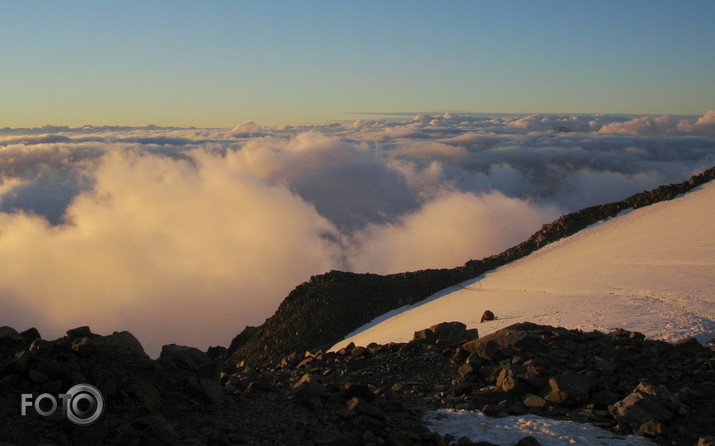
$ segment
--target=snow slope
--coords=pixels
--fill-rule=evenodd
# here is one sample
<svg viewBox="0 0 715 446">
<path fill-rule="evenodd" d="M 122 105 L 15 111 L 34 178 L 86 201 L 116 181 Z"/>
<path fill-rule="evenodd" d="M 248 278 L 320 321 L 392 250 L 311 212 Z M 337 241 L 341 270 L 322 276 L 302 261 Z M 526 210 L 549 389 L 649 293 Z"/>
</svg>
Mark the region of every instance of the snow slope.
<svg viewBox="0 0 715 446">
<path fill-rule="evenodd" d="M 521 321 L 589 330 L 610 331 L 618 327 L 643 333 L 649 338 L 671 341 L 693 336 L 703 343 L 715 336 L 715 182 L 711 182 L 681 197 L 624 213 L 543 248 L 522 259 L 437 294 L 418 304 L 396 310 L 362 327 L 334 346 L 334 350 L 353 341 L 357 345 L 409 341 L 415 331 L 443 321 L 461 321 L 478 329 L 481 336 Z M 494 321 L 479 324 L 482 311 L 490 309 L 499 317 Z"/>
</svg>

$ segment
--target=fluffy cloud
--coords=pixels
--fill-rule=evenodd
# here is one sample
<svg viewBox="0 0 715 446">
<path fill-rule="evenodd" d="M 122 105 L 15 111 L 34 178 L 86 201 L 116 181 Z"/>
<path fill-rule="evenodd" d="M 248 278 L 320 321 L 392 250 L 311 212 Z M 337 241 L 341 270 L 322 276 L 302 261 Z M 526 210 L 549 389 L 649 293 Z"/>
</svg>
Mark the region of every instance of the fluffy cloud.
<svg viewBox="0 0 715 446">
<path fill-rule="evenodd" d="M 612 200 L 663 184 L 678 181 L 715 164 L 715 110 L 699 118 L 579 116 L 557 115 L 500 116 L 421 115 L 406 121 L 384 120 L 271 129 L 248 122 L 229 129 L 90 127 L 44 127 L 40 129 L 0 129 L 0 303 L 3 308 L 0 324 L 22 328 L 36 324 L 46 337 L 58 336 L 72 326 L 88 324 L 99 332 L 131 329 L 154 354 L 162 344 L 173 342 L 201 346 L 226 343 L 247 324 L 260 324 L 294 286 L 313 275 L 335 268 L 386 273 L 420 268 L 457 266 L 472 258 L 494 254 L 519 242 L 561 213 Z"/>
<path fill-rule="evenodd" d="M 3 278 L 0 288 L 1 299 L 11 308 L 47 321 L 42 328 L 48 334 L 59 335 L 65 328 L 88 323 L 101 333 L 125 328 L 134 331 L 155 354 L 162 343 L 175 342 L 203 346 L 229 340 L 242 325 L 259 323 L 269 315 L 291 288 L 309 276 L 340 265 L 334 227 L 303 200 L 280 185 L 270 186 L 231 169 L 220 157 L 197 152 L 191 162 L 129 152 L 108 154 L 97 171 L 94 190 L 78 195 L 66 211 L 66 224 L 52 227 L 41 217 L 25 214 L 2 214 L 0 221 L 0 268 Z"/>
<path fill-rule="evenodd" d="M 375 272 L 392 273 L 408 270 L 441 267 L 450 267 L 464 263 L 466 257 L 480 258 L 503 251 L 513 245 L 515 240 L 524 240 L 545 222 L 552 220 L 561 213 L 554 207 L 538 207 L 527 201 L 507 197 L 498 192 L 481 195 L 459 192 L 445 194 L 429 202 L 418 212 L 402 217 L 398 223 L 383 225 L 372 225 L 354 236 L 349 257 L 353 269 L 363 272 Z"/>
</svg>

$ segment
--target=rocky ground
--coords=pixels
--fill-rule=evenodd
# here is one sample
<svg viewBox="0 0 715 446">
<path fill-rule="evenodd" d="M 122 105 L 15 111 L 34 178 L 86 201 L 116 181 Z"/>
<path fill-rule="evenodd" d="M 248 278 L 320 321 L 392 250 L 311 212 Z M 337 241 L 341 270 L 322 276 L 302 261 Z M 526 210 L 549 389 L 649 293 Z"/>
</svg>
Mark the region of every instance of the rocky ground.
<svg viewBox="0 0 715 446">
<path fill-rule="evenodd" d="M 471 444 L 468 440 L 443 437 L 429 431 L 423 421 L 424 411 L 441 408 L 478 409 L 494 416 L 533 413 L 549 417 L 588 422 L 619 433 L 636 433 L 653 438 L 657 443 L 682 445 L 711 444 L 715 426 L 715 352 L 694 341 L 672 344 L 644 339 L 641 334 L 618 330 L 607 334 L 520 323 L 481 338 L 457 321 L 417 332 L 411 343 L 349 347 L 337 352 L 292 353 L 277 361 L 262 363 L 226 363 L 226 351 L 220 347 L 203 352 L 190 347 L 166 346 L 157 360 L 148 359 L 139 343 L 128 331 L 105 336 L 93 335 L 87 327 L 70 330 L 65 337 L 52 341 L 42 340 L 34 328 L 21 333 L 7 327 L 0 328 L 0 445 L 52 444 L 61 445 L 156 445 L 170 444 L 225 445 L 237 444 L 356 445 Z M 75 425 L 59 413 L 45 418 L 30 409 L 26 417 L 20 415 L 21 394 L 59 394 L 78 383 L 90 383 L 101 390 L 106 404 L 102 418 L 88 426 Z M 526 437 L 520 444 L 539 444 Z"/>
</svg>

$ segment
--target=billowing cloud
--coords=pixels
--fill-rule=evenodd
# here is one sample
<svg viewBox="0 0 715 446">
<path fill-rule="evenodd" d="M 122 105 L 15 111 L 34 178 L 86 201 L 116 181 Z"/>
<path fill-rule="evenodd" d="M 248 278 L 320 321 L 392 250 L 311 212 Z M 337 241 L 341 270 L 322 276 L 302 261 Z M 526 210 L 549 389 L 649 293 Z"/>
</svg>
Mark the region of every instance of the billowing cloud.
<svg viewBox="0 0 715 446">
<path fill-rule="evenodd" d="M 371 225 L 356 235 L 352 241 L 354 247 L 349 256 L 353 269 L 362 272 L 383 272 L 393 273 L 401 271 L 440 267 L 450 267 L 464 263 L 465 254 L 475 258 L 481 258 L 504 250 L 512 246 L 515 240 L 525 240 L 545 222 L 552 220 L 561 213 L 554 207 L 538 207 L 527 201 L 507 197 L 498 192 L 481 195 L 459 192 L 446 194 L 429 202 L 418 212 L 407 215 L 394 224 L 380 225 Z"/>
<path fill-rule="evenodd" d="M 310 205 L 281 185 L 270 186 L 233 170 L 217 156 L 197 152 L 193 163 L 145 154 L 115 153 L 107 156 L 97 171 L 95 188 L 76 197 L 66 211 L 66 225 L 52 226 L 42 217 L 25 214 L 2 214 L 0 221 L 0 296 L 11 308 L 47 321 L 42 328 L 56 335 L 68 327 L 90 323 L 97 331 L 133 330 L 154 352 L 161 343 L 173 342 L 205 345 L 229 340 L 242 325 L 259 322 L 273 311 L 285 294 L 307 277 L 340 265 L 334 227 Z"/>
<path fill-rule="evenodd" d="M 432 267 L 448 267 L 496 253 L 519 242 L 561 213 L 624 197 L 661 184 L 680 181 L 715 164 L 715 110 L 698 118 L 543 115 L 514 116 L 420 115 L 405 121 L 381 119 L 344 124 L 267 128 L 248 121 L 230 129 L 134 127 L 45 127 L 38 129 L 0 129 L 0 324 L 23 329 L 35 324 L 48 337 L 58 336 L 72 326 L 89 324 L 98 332 L 131 329 L 154 354 L 162 344 L 173 342 L 201 346 L 226 343 L 247 324 L 258 324 L 271 315 L 287 292 L 311 275 L 337 269 L 385 273 Z"/>
</svg>

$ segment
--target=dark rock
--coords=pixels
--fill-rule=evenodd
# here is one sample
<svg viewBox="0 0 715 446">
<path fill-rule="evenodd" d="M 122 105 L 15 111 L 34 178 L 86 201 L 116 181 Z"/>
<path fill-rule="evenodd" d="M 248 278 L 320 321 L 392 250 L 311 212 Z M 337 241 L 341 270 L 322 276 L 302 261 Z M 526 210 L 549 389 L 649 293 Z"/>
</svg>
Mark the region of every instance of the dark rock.
<svg viewBox="0 0 715 446">
<path fill-rule="evenodd" d="M 20 337 L 21 336 L 25 339 L 31 342 L 37 339 L 41 339 L 41 336 L 37 328 L 33 327 L 31 328 L 26 330 L 20 333 Z"/>
<path fill-rule="evenodd" d="M 616 364 L 612 362 L 599 357 L 594 357 L 594 369 L 603 372 L 607 373 L 611 373 L 615 372 L 617 368 Z"/>
<path fill-rule="evenodd" d="M 355 347 L 355 346 L 354 342 L 350 342 L 349 344 L 337 351 L 338 354 L 343 356 L 349 354 Z"/>
<path fill-rule="evenodd" d="M 347 402 L 347 409 L 355 412 L 361 414 L 383 421 L 387 419 L 386 414 L 370 403 L 364 400 L 357 397 L 354 397 Z"/>
<path fill-rule="evenodd" d="M 471 374 L 475 373 L 475 369 L 474 368 L 471 364 L 466 363 L 459 367 L 458 372 L 461 377 L 464 377 Z"/>
<path fill-rule="evenodd" d="M 692 350 L 696 351 L 706 348 L 701 344 L 693 337 L 689 337 L 691 338 L 682 339 L 676 342 L 675 345 L 680 348 L 684 350 Z"/>
<path fill-rule="evenodd" d="M 531 436 L 529 436 L 521 439 L 517 442 L 516 446 L 541 446 L 541 445 L 537 439 Z"/>
<path fill-rule="evenodd" d="M 30 368 L 27 373 L 27 378 L 36 383 L 41 384 L 47 383 L 51 379 L 44 373 L 39 371 L 34 368 Z"/>
<path fill-rule="evenodd" d="M 209 363 L 210 361 L 208 354 L 196 348 L 192 347 L 182 346 L 174 344 L 170 344 L 162 346 L 162 348 L 158 360 L 163 363 L 173 365 L 177 367 L 194 369 L 205 363 Z"/>
<path fill-rule="evenodd" d="M 538 329 L 547 327 L 541 326 L 527 322 L 513 325 L 498 331 L 463 344 L 462 348 L 471 353 L 475 353 L 484 359 L 493 360 L 499 360 L 507 356 L 512 352 L 527 349 L 534 347 L 538 344 Z"/>
<path fill-rule="evenodd" d="M 495 316 L 493 312 L 489 310 L 485 310 L 481 317 L 480 322 L 481 323 L 482 323 L 486 321 L 491 321 L 495 319 Z"/>
<path fill-rule="evenodd" d="M 478 337 L 478 333 L 475 328 L 468 332 L 465 324 L 461 322 L 444 322 L 439 324 L 434 325 L 429 328 L 434 334 L 436 339 L 434 343 L 442 345 L 450 345 L 472 338 Z"/>
<path fill-rule="evenodd" d="M 326 397 L 328 392 L 325 387 L 318 382 L 318 378 L 314 375 L 306 373 L 291 387 L 291 394 L 298 400 L 305 400 L 316 397 Z"/>
<path fill-rule="evenodd" d="M 590 397 L 590 391 L 593 386 L 593 382 L 585 376 L 574 373 L 570 371 L 568 371 L 549 379 L 549 392 L 545 399 L 552 402 L 569 406 L 574 406 L 587 403 Z"/>
<path fill-rule="evenodd" d="M 424 342 L 428 344 L 434 344 L 436 340 L 436 335 L 431 329 L 427 328 L 414 332 L 413 342 Z"/>
<path fill-rule="evenodd" d="M 77 338 L 88 337 L 92 335 L 91 331 L 89 327 L 90 326 L 83 326 L 68 330 L 67 331 L 66 333 L 68 337 L 73 338 Z"/>
<path fill-rule="evenodd" d="M 516 377 L 517 373 L 512 367 L 508 366 L 503 368 L 502 368 L 496 379 L 496 387 L 501 391 L 507 392 L 518 388 L 521 381 Z"/>
<path fill-rule="evenodd" d="M 360 346 L 353 348 L 350 352 L 350 356 L 353 357 L 366 357 L 371 355 L 371 353 L 369 349 L 365 347 L 361 346 Z"/>
<path fill-rule="evenodd" d="M 603 408 L 605 408 L 615 403 L 620 399 L 620 395 L 615 392 L 607 390 L 601 390 L 592 394 L 591 398 L 591 402 L 597 406 Z"/>
<path fill-rule="evenodd" d="M 41 354 L 39 353 L 48 354 L 52 354 L 55 348 L 55 343 L 50 341 L 44 340 L 40 338 L 35 338 L 37 339 L 33 340 L 28 350 L 34 354 Z"/>
<path fill-rule="evenodd" d="M 316 430 L 310 433 L 310 439 L 315 442 L 316 445 L 339 446 L 345 445 L 348 446 L 359 446 L 363 444 L 361 438 L 354 434 L 348 433 L 344 433 L 337 431 Z"/>
<path fill-rule="evenodd" d="M 353 383 L 349 382 L 344 385 L 343 390 L 343 397 L 346 399 L 350 399 L 354 397 L 358 397 L 363 399 L 367 401 L 372 401 L 375 399 L 375 395 L 370 389 L 367 385 L 363 384 Z"/>
<path fill-rule="evenodd" d="M 92 354 L 98 351 L 106 349 L 118 349 L 132 352 L 146 357 L 144 350 L 139 341 L 128 331 L 116 332 L 111 335 L 105 336 L 101 336 L 83 337 L 79 339 L 72 344 L 72 348 L 77 351 Z"/>
<path fill-rule="evenodd" d="M 656 437 L 665 434 L 665 428 L 662 423 L 650 420 L 640 425 L 640 431 L 643 435 L 651 437 Z"/>
<path fill-rule="evenodd" d="M 668 421 L 672 418 L 679 412 L 683 412 L 685 408 L 676 396 L 663 386 L 656 386 L 648 384 L 642 382 L 635 388 L 633 392 L 623 399 L 610 406 L 609 411 L 618 422 L 622 424 L 640 426 L 649 421 L 662 422 Z"/>
<path fill-rule="evenodd" d="M 12 374 L 18 374 L 23 375 L 27 372 L 29 365 L 29 355 L 27 351 L 20 352 L 19 353 L 0 366 L 0 377 Z"/>
<path fill-rule="evenodd" d="M 158 412 L 162 406 L 162 399 L 160 393 L 154 384 L 145 380 L 137 380 L 130 382 L 126 388 L 127 393 L 128 393 L 138 400 L 147 411 L 151 413 Z"/>
<path fill-rule="evenodd" d="M 10 393 L 16 386 L 20 378 L 18 374 L 10 374 L 1 378 L 0 379 L 0 395 L 5 395 Z"/>
<path fill-rule="evenodd" d="M 547 403 L 545 399 L 537 395 L 527 393 L 522 400 L 524 404 L 527 408 L 537 410 L 541 410 L 545 407 Z"/>
<path fill-rule="evenodd" d="M 1 326 L 0 329 L 0 339 L 8 339 L 17 340 L 21 339 L 21 337 L 18 332 L 14 328 L 7 326 Z"/>
<path fill-rule="evenodd" d="M 293 367 L 301 361 L 301 359 L 297 353 L 296 352 L 292 352 L 292 353 L 285 357 L 281 359 L 280 364 L 284 367 Z M 354 344 L 351 343 L 353 346 L 354 348 Z"/>
<path fill-rule="evenodd" d="M 221 405 L 224 401 L 224 396 L 223 389 L 217 381 L 211 379 L 196 377 L 189 377 L 187 380 L 187 389 L 192 394 L 202 398 L 205 401 L 214 405 Z"/>
</svg>

